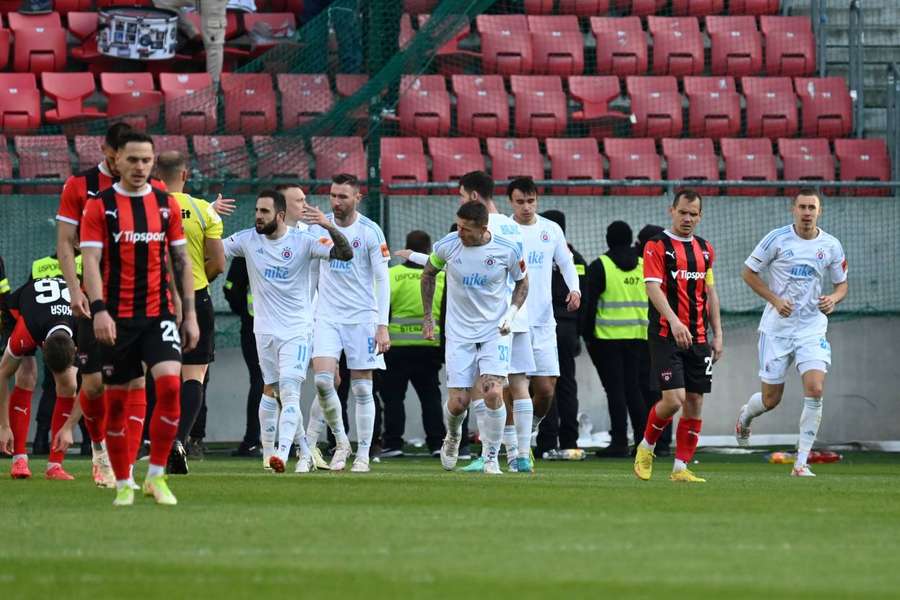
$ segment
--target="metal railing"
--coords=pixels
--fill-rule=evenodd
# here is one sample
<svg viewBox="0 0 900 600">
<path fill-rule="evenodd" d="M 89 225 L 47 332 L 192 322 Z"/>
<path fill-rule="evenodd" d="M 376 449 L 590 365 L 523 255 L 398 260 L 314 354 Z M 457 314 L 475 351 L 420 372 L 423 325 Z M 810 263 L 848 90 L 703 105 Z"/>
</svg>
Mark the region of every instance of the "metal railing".
<svg viewBox="0 0 900 600">
<path fill-rule="evenodd" d="M 849 86 L 854 108 L 854 136 L 860 138 L 864 136 L 865 122 L 865 107 L 864 90 L 865 86 L 864 69 L 865 59 L 864 30 L 864 21 L 861 0 L 852 0 L 849 7 Z"/>
<path fill-rule="evenodd" d="M 886 104 L 887 116 L 887 129 L 886 136 L 892 163 L 891 177 L 896 180 L 900 177 L 900 65 L 892 63 L 888 65 L 887 74 Z M 897 191 L 898 197 L 900 197 L 900 190 Z"/>
</svg>

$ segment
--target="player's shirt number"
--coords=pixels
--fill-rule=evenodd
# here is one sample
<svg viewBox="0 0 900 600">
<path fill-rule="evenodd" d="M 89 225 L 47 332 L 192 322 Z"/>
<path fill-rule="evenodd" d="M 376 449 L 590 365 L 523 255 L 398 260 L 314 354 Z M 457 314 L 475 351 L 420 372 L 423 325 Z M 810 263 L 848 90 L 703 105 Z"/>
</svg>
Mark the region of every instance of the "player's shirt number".
<svg viewBox="0 0 900 600">
<path fill-rule="evenodd" d="M 67 302 L 71 302 L 71 296 L 68 288 L 62 288 L 59 281 L 52 279 L 35 280 L 34 288 L 37 293 L 34 300 L 39 304 L 50 304 L 59 301 L 61 298 Z"/>
</svg>

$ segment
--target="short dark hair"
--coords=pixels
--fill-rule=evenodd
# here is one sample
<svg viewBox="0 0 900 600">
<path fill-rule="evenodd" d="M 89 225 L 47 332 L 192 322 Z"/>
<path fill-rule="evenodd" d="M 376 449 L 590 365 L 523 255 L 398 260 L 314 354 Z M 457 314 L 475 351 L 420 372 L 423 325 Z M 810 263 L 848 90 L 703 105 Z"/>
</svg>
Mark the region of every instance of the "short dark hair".
<svg viewBox="0 0 900 600">
<path fill-rule="evenodd" d="M 286 212 L 286 200 L 284 195 L 279 191 L 272 189 L 263 189 L 257 194 L 257 199 L 264 198 L 272 198 L 274 206 L 275 212 Z"/>
<path fill-rule="evenodd" d="M 297 188 L 303 190 L 303 187 L 298 183 L 293 182 L 289 183 L 283 183 L 276 185 L 275 190 L 281 192 L 293 188 Z"/>
<path fill-rule="evenodd" d="M 117 151 L 123 148 L 129 143 L 149 143 L 151 147 L 155 147 L 154 142 L 151 136 L 142 132 L 132 130 L 128 130 L 120 135 L 118 138 L 118 144 L 116 147 Z"/>
<path fill-rule="evenodd" d="M 699 201 L 701 212 L 702 210 L 702 197 L 696 190 L 685 188 L 677 191 L 671 206 L 674 208 L 678 205 L 679 201 L 683 198 L 689 202 Z"/>
<path fill-rule="evenodd" d="M 489 199 L 493 198 L 494 183 L 491 177 L 482 171 L 472 171 L 462 176 L 459 181 L 459 184 L 468 191 L 478 193 L 482 198 Z"/>
<path fill-rule="evenodd" d="M 431 239 L 427 232 L 420 230 L 414 230 L 407 233 L 405 248 L 422 253 L 428 253 L 431 249 Z"/>
<path fill-rule="evenodd" d="M 489 216 L 486 206 L 478 201 L 468 201 L 461 205 L 457 212 L 457 217 L 464 220 L 471 221 L 480 226 L 488 226 Z"/>
<path fill-rule="evenodd" d="M 347 173 L 339 173 L 332 176 L 332 184 L 343 185 L 349 185 L 359 190 L 360 184 L 359 179 L 355 175 Z"/>
<path fill-rule="evenodd" d="M 74 364 L 76 349 L 74 342 L 70 334 L 62 330 L 57 330 L 47 337 L 43 344 L 42 349 L 43 358 L 45 363 L 52 373 L 62 373 Z"/>
<path fill-rule="evenodd" d="M 815 189 L 811 187 L 804 187 L 799 189 L 796 195 L 795 195 L 792 203 L 795 204 L 799 196 L 815 196 L 818 200 L 820 207 L 822 202 L 822 197 L 820 193 Z"/>
<path fill-rule="evenodd" d="M 187 159 L 185 155 L 178 151 L 174 150 L 168 150 L 161 153 L 158 157 L 156 163 L 157 173 L 162 180 L 167 181 L 172 179 L 187 167 Z"/>
<path fill-rule="evenodd" d="M 121 147 L 120 143 L 120 139 L 124 134 L 132 131 L 133 129 L 131 125 L 126 122 L 118 122 L 108 127 L 104 140 L 105 145 L 117 151 Z"/>
<path fill-rule="evenodd" d="M 514 191 L 518 190 L 525 196 L 536 196 L 538 192 L 533 179 L 530 177 L 517 177 L 511 181 L 507 189 L 507 195 L 511 200 Z"/>
</svg>

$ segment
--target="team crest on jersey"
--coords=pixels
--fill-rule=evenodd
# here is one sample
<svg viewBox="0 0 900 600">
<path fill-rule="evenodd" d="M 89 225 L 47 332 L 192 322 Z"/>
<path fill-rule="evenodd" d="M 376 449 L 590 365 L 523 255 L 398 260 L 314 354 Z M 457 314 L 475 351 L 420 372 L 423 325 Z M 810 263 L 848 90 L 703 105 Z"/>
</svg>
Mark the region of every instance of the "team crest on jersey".
<svg viewBox="0 0 900 600">
<path fill-rule="evenodd" d="M 820 261 L 824 260 L 825 256 L 825 253 L 823 249 L 819 248 L 816 253 L 816 258 Z"/>
<path fill-rule="evenodd" d="M 161 207 L 160 206 L 159 211 L 160 214 L 163 219 L 169 219 L 170 213 L 170 211 L 168 207 Z"/>
<path fill-rule="evenodd" d="M 351 243 L 351 246 L 355 249 L 359 248 L 361 245 L 361 241 L 359 237 L 355 237 Z"/>
<path fill-rule="evenodd" d="M 293 254 L 292 250 L 290 247 L 286 247 L 282 249 L 281 255 L 284 260 L 289 260 L 292 258 Z"/>
<path fill-rule="evenodd" d="M 488 256 L 484 261 L 485 266 L 489 267 L 493 267 L 496 263 L 496 258 L 492 256 Z"/>
<path fill-rule="evenodd" d="M 702 251 L 702 254 L 704 258 L 704 260 L 708 262 L 709 260 L 709 252 L 707 251 Z"/>
<path fill-rule="evenodd" d="M 540 234 L 540 239 L 544 242 L 548 242 L 550 241 L 550 237 L 549 233 L 545 230 L 542 230 Z"/>
</svg>

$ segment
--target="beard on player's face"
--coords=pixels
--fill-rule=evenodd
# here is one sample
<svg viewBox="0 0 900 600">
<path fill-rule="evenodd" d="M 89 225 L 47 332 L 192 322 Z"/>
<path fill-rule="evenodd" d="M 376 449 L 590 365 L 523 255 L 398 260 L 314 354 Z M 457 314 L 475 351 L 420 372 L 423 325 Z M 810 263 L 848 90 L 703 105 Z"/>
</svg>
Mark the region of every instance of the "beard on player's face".
<svg viewBox="0 0 900 600">
<path fill-rule="evenodd" d="M 263 235 L 269 235 L 273 233 L 277 230 L 277 220 L 278 219 L 274 218 L 269 221 L 265 221 L 264 219 L 257 218 L 255 225 L 256 232 Z"/>
</svg>

